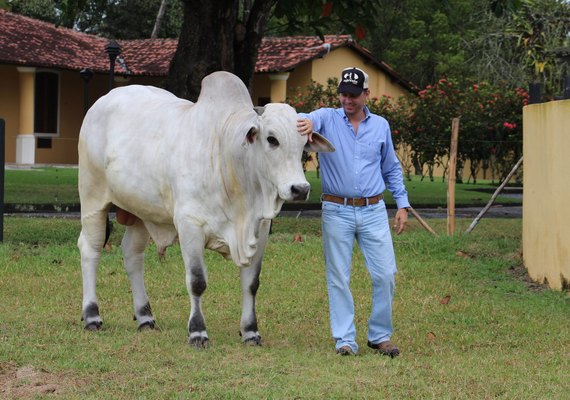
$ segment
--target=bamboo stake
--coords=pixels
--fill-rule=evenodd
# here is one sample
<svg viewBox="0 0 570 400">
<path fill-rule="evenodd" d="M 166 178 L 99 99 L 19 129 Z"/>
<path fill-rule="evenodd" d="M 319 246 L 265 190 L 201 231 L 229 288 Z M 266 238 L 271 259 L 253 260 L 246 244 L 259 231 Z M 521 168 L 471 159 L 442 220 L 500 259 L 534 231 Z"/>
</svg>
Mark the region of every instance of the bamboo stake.
<svg viewBox="0 0 570 400">
<path fill-rule="evenodd" d="M 520 166 L 523 160 L 522 155 L 521 157 L 507 176 L 503 182 L 496 190 L 487 204 L 476 217 L 468 228 L 465 232 L 465 234 L 470 233 L 478 223 L 483 216 L 489 209 L 495 200 L 496 198 L 506 185 Z"/>
<path fill-rule="evenodd" d="M 414 209 L 410 207 L 409 210 L 412 214 L 425 229 L 434 235 L 437 236 L 436 232 L 426 223 Z"/>
<path fill-rule="evenodd" d="M 457 152 L 459 128 L 459 118 L 453 118 L 452 123 L 451 146 L 450 151 L 450 155 L 448 163 L 448 180 L 447 203 L 447 231 L 448 235 L 453 235 L 455 230 L 455 190 L 456 174 Z"/>
</svg>

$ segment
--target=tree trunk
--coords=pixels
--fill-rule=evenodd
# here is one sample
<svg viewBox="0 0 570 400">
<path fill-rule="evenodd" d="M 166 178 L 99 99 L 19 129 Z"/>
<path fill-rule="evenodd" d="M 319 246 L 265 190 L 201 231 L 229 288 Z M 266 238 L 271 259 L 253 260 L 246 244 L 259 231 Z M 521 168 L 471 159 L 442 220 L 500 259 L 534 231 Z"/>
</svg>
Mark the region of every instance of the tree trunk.
<svg viewBox="0 0 570 400">
<path fill-rule="evenodd" d="M 162 0 L 161 3 L 155 22 L 152 33 L 151 34 L 151 38 L 153 39 L 157 38 L 163 21 L 166 9 L 166 5 L 168 1 L 169 0 Z"/>
<path fill-rule="evenodd" d="M 240 0 L 183 0 L 184 8 L 184 19 L 181 30 L 178 46 L 170 66 L 169 75 L 166 81 L 166 88 L 177 96 L 196 102 L 200 91 L 202 79 L 210 73 L 221 70 L 232 72 L 241 78 L 249 89 L 251 85 L 259 46 L 273 7 L 278 0 L 263 0 L 249 1 L 252 5 L 250 12 L 244 14 L 248 20 L 241 21 L 238 14 L 240 6 Z"/>
<path fill-rule="evenodd" d="M 235 68 L 234 73 L 241 78 L 249 89 L 251 89 L 258 54 L 258 50 L 268 23 L 271 17 L 272 9 L 279 0 L 257 0 L 255 1 L 249 1 L 246 3 L 253 3 L 251 9 L 244 13 L 243 23 L 239 23 L 236 30 L 234 45 Z"/>
</svg>

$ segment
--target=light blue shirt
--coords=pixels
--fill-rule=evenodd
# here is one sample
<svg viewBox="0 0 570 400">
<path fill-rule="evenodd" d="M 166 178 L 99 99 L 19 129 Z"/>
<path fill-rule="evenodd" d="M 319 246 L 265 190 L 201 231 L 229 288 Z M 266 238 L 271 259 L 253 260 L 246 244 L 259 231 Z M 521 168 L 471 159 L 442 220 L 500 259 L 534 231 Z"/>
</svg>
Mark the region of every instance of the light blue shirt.
<svg viewBox="0 0 570 400">
<path fill-rule="evenodd" d="M 370 197 L 383 193 L 386 188 L 391 192 L 399 208 L 410 207 L 408 196 L 403 180 L 403 173 L 393 145 L 389 123 L 383 117 L 370 113 L 369 109 L 365 107 L 365 118 L 361 121 L 356 135 L 343 108 L 322 108 L 309 113 L 299 113 L 299 118 L 309 118 L 313 124 L 313 130 L 320 133 L 334 145 L 337 151 L 328 153 L 319 153 L 319 160 L 322 183 L 322 193 L 351 198 L 360 197 Z"/>
</svg>

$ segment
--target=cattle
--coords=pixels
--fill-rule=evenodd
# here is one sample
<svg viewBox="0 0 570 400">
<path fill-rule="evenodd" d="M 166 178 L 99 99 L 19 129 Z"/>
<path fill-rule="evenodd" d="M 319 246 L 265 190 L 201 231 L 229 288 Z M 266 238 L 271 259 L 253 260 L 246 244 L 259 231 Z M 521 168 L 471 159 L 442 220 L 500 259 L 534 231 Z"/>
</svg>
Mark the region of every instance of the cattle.
<svg viewBox="0 0 570 400">
<path fill-rule="evenodd" d="M 96 275 L 101 252 L 105 242 L 106 223 L 111 206 L 116 206 L 118 219 L 127 225 L 121 244 L 125 268 L 131 284 L 135 319 L 139 329 L 156 327 L 144 281 L 144 250 L 152 237 L 160 254 L 178 239 L 185 267 L 185 280 L 190 299 L 190 313 L 187 327 L 189 343 L 198 348 L 209 347 L 201 298 L 207 286 L 207 271 L 204 259 L 204 249 L 213 250 L 232 260 L 239 267 L 242 293 L 242 309 L 240 332 L 244 343 L 261 345 L 255 310 L 255 301 L 264 250 L 267 242 L 271 218 L 276 217 L 285 201 L 306 200 L 310 187 L 304 175 L 301 160 L 303 150 L 321 152 L 335 150 L 327 140 L 314 134 L 312 144 L 296 131 L 297 114 L 291 106 L 274 103 L 255 109 L 245 84 L 233 74 L 219 71 L 204 77 L 198 100 L 194 104 L 156 87 L 133 85 L 114 89 L 97 101 L 84 117 L 79 140 L 79 191 L 81 206 L 81 231 L 78 242 L 81 258 L 83 292 L 82 319 L 87 330 L 99 330 L 102 325 L 96 293 Z"/>
</svg>

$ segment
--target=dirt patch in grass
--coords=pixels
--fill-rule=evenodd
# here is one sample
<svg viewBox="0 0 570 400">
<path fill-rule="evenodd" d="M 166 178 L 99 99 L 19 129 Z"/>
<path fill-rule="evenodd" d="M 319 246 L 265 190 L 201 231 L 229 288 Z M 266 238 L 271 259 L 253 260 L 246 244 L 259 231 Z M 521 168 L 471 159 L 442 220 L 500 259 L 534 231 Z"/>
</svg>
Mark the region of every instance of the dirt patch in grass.
<svg viewBox="0 0 570 400">
<path fill-rule="evenodd" d="M 519 281 L 523 282 L 529 290 L 539 292 L 543 291 L 550 290 L 548 284 L 544 283 L 540 283 L 532 280 L 528 273 L 527 269 L 521 264 L 517 264 L 509 267 L 508 271 L 511 276 Z"/>
<path fill-rule="evenodd" d="M 30 399 L 38 396 L 47 395 L 60 395 L 66 392 L 69 388 L 74 387 L 78 384 L 65 375 L 52 373 L 32 366 L 25 366 L 19 367 L 14 363 L 0 363 L 0 398 L 19 399 Z"/>
</svg>

